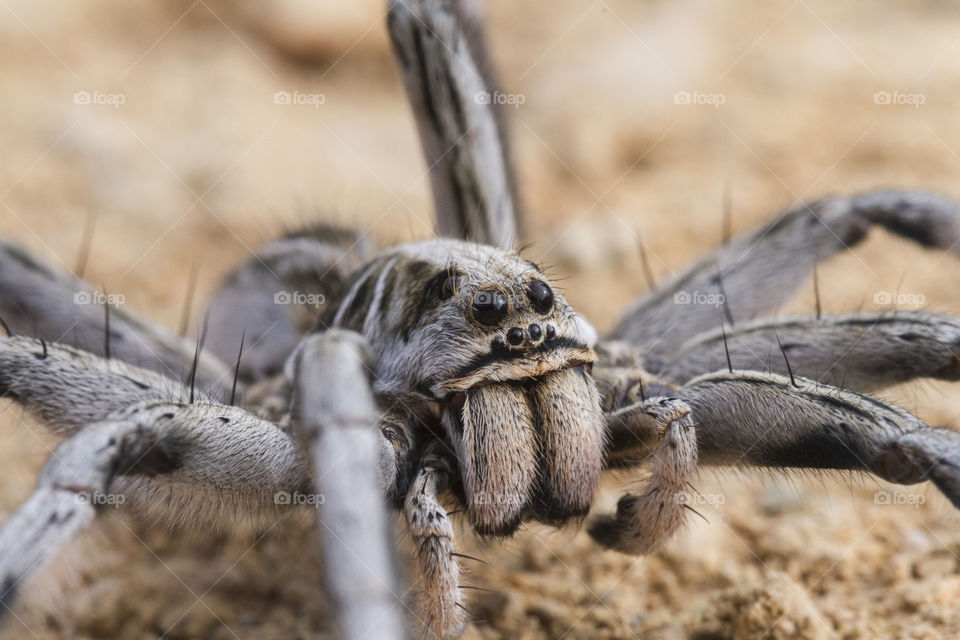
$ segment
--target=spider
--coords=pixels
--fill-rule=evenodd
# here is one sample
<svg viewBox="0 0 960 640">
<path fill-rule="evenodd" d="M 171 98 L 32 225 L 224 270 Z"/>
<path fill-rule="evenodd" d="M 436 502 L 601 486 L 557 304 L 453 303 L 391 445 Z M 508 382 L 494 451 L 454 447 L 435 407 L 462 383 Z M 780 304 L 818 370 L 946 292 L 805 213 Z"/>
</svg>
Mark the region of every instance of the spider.
<svg viewBox="0 0 960 640">
<path fill-rule="evenodd" d="M 588 517 L 588 534 L 601 546 L 628 554 L 647 554 L 682 527 L 691 510 L 684 497 L 699 464 L 864 471 L 903 485 L 930 480 L 960 508 L 960 436 L 865 394 L 916 378 L 960 379 L 960 320 L 943 314 L 870 312 L 764 319 L 804 283 L 819 261 L 855 245 L 874 224 L 928 247 L 950 251 L 960 242 L 960 209 L 937 194 L 890 190 L 823 199 L 795 207 L 753 232 L 733 239 L 630 305 L 611 334 L 600 338 L 586 319 L 572 309 L 546 273 L 514 247 L 521 227 L 495 85 L 474 6 L 435 0 L 392 0 L 387 23 L 429 164 L 440 238 L 376 250 L 357 232 L 318 225 L 294 232 L 267 245 L 230 275 L 211 299 L 207 325 L 195 347 L 150 321 L 105 304 L 74 304 L 103 297 L 88 283 L 43 264 L 16 246 L 0 242 L 0 311 L 7 336 L 0 339 L 0 389 L 64 439 L 40 475 L 37 491 L 0 527 L 0 574 L 5 612 L 20 583 L 93 520 L 105 498 L 119 495 L 135 509 L 196 527 L 228 524 L 240 513 L 269 518 L 281 504 L 316 504 L 328 583 L 344 637 L 401 638 L 408 629 L 431 637 L 456 637 L 469 620 L 451 519 L 460 513 L 479 536 L 507 537 L 527 520 L 558 526 Z M 414 542 L 418 595 L 404 617 L 387 509 L 400 510 Z M 604 470 L 642 468 L 651 472 L 642 490 L 621 497 L 614 513 L 588 516 Z"/>
</svg>

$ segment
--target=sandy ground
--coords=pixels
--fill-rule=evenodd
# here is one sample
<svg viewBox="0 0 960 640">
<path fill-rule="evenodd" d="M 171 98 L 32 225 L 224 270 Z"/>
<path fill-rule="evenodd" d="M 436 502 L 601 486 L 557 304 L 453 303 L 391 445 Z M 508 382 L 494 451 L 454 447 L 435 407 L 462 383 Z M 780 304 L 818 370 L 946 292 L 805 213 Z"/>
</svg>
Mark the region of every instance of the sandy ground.
<svg viewBox="0 0 960 640">
<path fill-rule="evenodd" d="M 202 297 L 253 248 L 287 227 L 320 216 L 361 226 L 385 244 L 430 234 L 430 199 L 415 133 L 389 53 L 381 3 L 368 0 L 336 3 L 127 0 L 63 3 L 46 0 L 0 1 L 0 232 L 64 268 L 74 267 L 88 211 L 98 214 L 87 278 L 176 329 L 189 272 L 197 263 Z M 879 186 L 931 187 L 960 198 L 955 179 L 960 163 L 960 15 L 950 3 L 802 0 L 526 2 L 494 1 L 488 7 L 491 39 L 505 90 L 524 99 L 511 114 L 517 164 L 534 245 L 530 252 L 556 266 L 572 302 L 604 329 L 628 301 L 646 288 L 635 245 L 642 235 L 657 277 L 663 278 L 720 241 L 722 192 L 731 186 L 734 230 L 746 230 L 797 200 Z M 661 551 L 639 560 L 599 551 L 582 531 L 529 527 L 505 544 L 482 544 L 462 531 L 463 549 L 488 562 L 471 568 L 470 583 L 488 587 L 470 605 L 483 621 L 468 632 L 471 638 L 947 638 L 960 636 L 960 516 L 929 487 L 894 487 L 869 479 L 709 471 L 697 481 L 708 523 L 696 520 Z M 266 530 L 196 534 L 166 532 L 119 515 L 111 517 L 27 587 L 2 635 L 9 638 L 252 638 L 329 637 L 331 614 L 320 589 L 317 556 L 307 522 L 287 519 Z M 820 277 L 826 311 L 876 307 L 878 291 L 923 296 L 923 308 L 960 313 L 960 259 L 918 249 L 875 231 L 863 245 L 823 266 Z M 0 518 L 28 495 L 53 441 L 14 407 L 4 411 L 0 433 Z M 882 394 L 936 424 L 953 426 L 960 411 L 960 387 L 920 382 Z M 597 508 L 609 508 L 637 477 L 612 479 Z M 275 104 L 278 90 L 323 97 L 322 104 Z M 808 311 L 814 306 L 811 288 L 783 311 Z"/>
</svg>

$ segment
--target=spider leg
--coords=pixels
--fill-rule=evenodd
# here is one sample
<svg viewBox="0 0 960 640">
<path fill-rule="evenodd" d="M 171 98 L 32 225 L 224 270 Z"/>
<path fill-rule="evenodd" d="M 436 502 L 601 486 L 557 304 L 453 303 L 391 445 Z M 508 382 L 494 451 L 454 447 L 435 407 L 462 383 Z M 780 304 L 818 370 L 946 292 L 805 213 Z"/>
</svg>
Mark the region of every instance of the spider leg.
<svg viewBox="0 0 960 640">
<path fill-rule="evenodd" d="M 392 452 L 378 428 L 379 418 L 370 384 L 370 354 L 361 335 L 348 331 L 332 330 L 305 338 L 293 356 L 296 375 L 293 421 L 318 494 L 318 528 L 324 552 L 327 587 L 340 612 L 340 624 L 345 638 L 402 638 L 404 626 L 397 604 L 402 603 L 391 537 L 391 524 L 385 498 L 385 485 L 391 478 Z"/>
<path fill-rule="evenodd" d="M 639 494 L 626 494 L 618 501 L 616 514 L 599 516 L 593 519 L 589 527 L 589 533 L 600 545 L 626 553 L 639 555 L 650 552 L 679 529 L 686 520 L 685 498 L 689 480 L 696 471 L 697 459 L 697 436 L 694 431 L 690 407 L 678 399 L 658 397 L 635 405 L 634 417 L 639 421 L 645 422 L 651 436 L 660 441 L 649 457 L 651 475 Z"/>
<path fill-rule="evenodd" d="M 104 420 L 116 412 L 144 402 L 186 400 L 189 394 L 180 384 L 147 369 L 142 369 L 118 360 L 109 360 L 69 346 L 21 336 L 0 338 L 0 396 L 17 401 L 58 435 L 71 435 L 90 424 Z M 193 399 L 206 402 L 210 397 L 198 390 Z"/>
<path fill-rule="evenodd" d="M 235 524 L 240 515 L 263 523 L 269 516 L 278 517 L 277 506 L 291 503 L 281 497 L 309 490 L 309 480 L 299 462 L 292 438 L 283 430 L 240 409 L 207 403 L 188 404 L 146 401 L 115 413 L 112 419 L 87 425 L 57 446 L 41 473 L 36 492 L 0 527 L 0 582 L 4 590 L 0 601 L 9 604 L 18 584 L 93 521 L 98 506 L 130 504 L 135 510 L 169 524 L 201 527 L 223 527 Z"/>
<path fill-rule="evenodd" d="M 666 396 L 659 396 L 648 400 L 636 402 L 605 414 L 606 434 L 606 455 L 604 467 L 608 469 L 629 467 L 647 460 L 655 447 L 663 441 L 669 421 L 664 421 L 663 412 L 659 404 L 665 400 Z"/>
<path fill-rule="evenodd" d="M 211 298 L 208 307 L 209 333 L 204 346 L 224 362 L 235 362 L 242 339 L 244 346 L 240 367 L 240 379 L 246 382 L 262 380 L 281 372 L 286 359 L 306 334 L 317 329 L 324 311 L 338 298 L 350 274 L 371 256 L 373 244 L 360 233 L 324 225 L 315 225 L 287 235 L 264 246 L 227 276 Z"/>
<path fill-rule="evenodd" d="M 163 455 L 151 433 L 144 432 L 135 421 L 96 423 L 60 445 L 49 459 L 39 477 L 37 489 L 6 521 L 0 529 L 0 594 L 0 619 L 9 612 L 19 588 L 30 576 L 93 521 L 99 496 L 106 496 L 117 470 L 135 468 L 140 460 L 148 457 L 155 460 Z"/>
<path fill-rule="evenodd" d="M 108 355 L 112 358 L 161 373 L 175 379 L 186 379 L 193 366 L 195 345 L 147 319 L 114 304 L 109 298 L 87 282 L 48 266 L 16 245 L 0 240 L 0 316 L 15 333 L 33 335 L 48 341 L 70 345 L 100 355 Z M 201 352 L 196 369 L 196 383 L 202 388 L 216 387 L 218 382 L 229 383 L 231 376 L 228 369 L 210 353 Z M 109 309 L 109 338 L 107 332 L 106 302 L 111 302 Z"/>
<path fill-rule="evenodd" d="M 710 464 L 868 471 L 894 483 L 909 484 L 930 480 L 960 509 L 960 435 L 948 429 L 931 427 L 904 410 L 866 395 L 829 386 L 804 378 L 745 371 L 709 374 L 692 380 L 675 394 L 692 408 L 697 431 L 697 444 L 701 461 Z"/>
<path fill-rule="evenodd" d="M 518 231 L 515 190 L 512 183 L 503 124 L 501 94 L 497 91 L 483 43 L 483 33 L 476 2 L 451 3 L 440 0 L 391 0 L 389 4 L 388 27 L 394 51 L 414 114 L 430 173 L 439 234 L 509 248 L 516 242 Z"/>
<path fill-rule="evenodd" d="M 842 197 L 829 197 L 795 206 L 771 222 L 720 247 L 674 278 L 641 297 L 630 306 L 615 329 L 612 337 L 648 347 L 648 355 L 659 357 L 671 356 L 673 351 L 693 336 L 716 327 L 721 308 L 736 322 L 750 320 L 779 307 L 805 282 L 816 263 L 855 245 L 863 239 L 873 224 L 926 246 L 960 254 L 960 212 L 956 203 L 931 192 L 883 190 Z"/>
<path fill-rule="evenodd" d="M 686 342 L 671 358 L 670 363 L 658 373 L 663 379 L 681 384 L 703 373 L 727 368 L 727 351 L 733 368 L 788 374 L 787 360 L 794 374 L 856 391 L 867 392 L 922 377 L 956 380 L 960 378 L 960 319 L 942 314 L 917 311 L 913 312 L 866 312 L 821 316 L 797 316 L 773 320 L 767 319 L 703 333 Z"/>
<path fill-rule="evenodd" d="M 455 558 L 454 536 L 452 524 L 446 512 L 439 502 L 439 496 L 445 488 L 449 477 L 449 470 L 442 458 L 426 453 L 405 500 L 404 511 L 409 529 L 415 540 L 420 590 L 415 608 L 415 614 L 420 632 L 431 637 L 456 637 L 465 629 L 463 592 L 460 586 L 460 568 Z"/>
<path fill-rule="evenodd" d="M 132 506 L 172 523 L 221 526 L 236 520 L 237 512 L 260 517 L 262 507 L 269 505 L 267 512 L 272 514 L 277 492 L 297 492 L 309 486 L 290 432 L 241 408 L 214 403 L 199 390 L 187 405 L 189 390 L 155 373 L 64 346 L 23 337 L 0 338 L 0 393 L 17 402 L 59 436 L 71 436 L 83 432 L 92 424 L 107 420 L 136 419 L 151 429 L 162 429 L 166 441 L 183 455 L 180 469 L 154 479 L 118 480 L 118 491 L 128 492 Z"/>
</svg>

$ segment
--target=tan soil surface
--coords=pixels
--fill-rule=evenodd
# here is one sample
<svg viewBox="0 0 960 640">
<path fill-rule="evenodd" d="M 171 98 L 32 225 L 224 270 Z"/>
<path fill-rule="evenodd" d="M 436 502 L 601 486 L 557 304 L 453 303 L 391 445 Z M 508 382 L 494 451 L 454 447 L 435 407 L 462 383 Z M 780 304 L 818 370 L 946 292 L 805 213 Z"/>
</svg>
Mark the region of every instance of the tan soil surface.
<svg viewBox="0 0 960 640">
<path fill-rule="evenodd" d="M 360 225 L 384 243 L 427 236 L 432 228 L 428 185 L 414 129 L 389 52 L 380 0 L 252 2 L 6 0 L 0 3 L 0 231 L 57 265 L 73 267 L 89 210 L 99 214 L 87 278 L 127 297 L 125 303 L 176 329 L 190 270 L 200 264 L 199 295 L 204 296 L 254 247 L 289 226 L 320 216 Z M 735 231 L 746 230 L 799 199 L 882 186 L 930 187 L 959 198 L 960 140 L 960 15 L 951 3 L 806 0 L 494 2 L 488 7 L 491 41 L 505 91 L 524 97 L 510 116 L 534 255 L 555 266 L 572 302 L 601 328 L 608 328 L 628 301 L 646 288 L 635 246 L 641 233 L 658 277 L 665 277 L 720 241 L 723 186 L 731 184 Z M 470 629 L 470 638 L 947 638 L 960 636 L 960 517 L 931 487 L 889 487 L 871 478 L 704 471 L 697 484 L 709 524 L 696 520 L 661 551 L 639 560 L 599 551 L 582 531 L 531 526 L 504 543 L 480 543 L 461 532 L 463 550 L 490 563 L 471 567 L 470 583 L 487 587 L 470 605 L 486 622 Z M 308 522 L 287 519 L 264 531 L 185 535 L 115 515 L 63 555 L 26 589 L 0 635 L 7 638 L 262 638 L 331 637 L 331 611 L 319 587 L 319 566 Z M 924 296 L 924 308 L 960 314 L 960 261 L 874 232 L 862 246 L 825 264 L 820 274 L 825 310 L 873 309 L 880 290 Z M 0 519 L 27 496 L 54 441 L 11 406 L 0 429 Z M 958 385 L 924 382 L 883 393 L 934 424 L 953 425 L 960 412 Z M 611 479 L 596 508 L 609 508 L 639 477 Z M 324 95 L 323 105 L 277 105 L 277 90 Z M 723 97 L 723 104 L 677 104 L 675 93 Z M 906 100 L 921 94 L 924 104 L 876 104 L 874 95 L 883 91 Z M 813 289 L 800 294 L 784 311 L 812 310 Z M 875 494 L 885 489 L 909 504 L 875 504 Z M 77 104 L 75 92 L 87 92 L 94 104 Z"/>
</svg>

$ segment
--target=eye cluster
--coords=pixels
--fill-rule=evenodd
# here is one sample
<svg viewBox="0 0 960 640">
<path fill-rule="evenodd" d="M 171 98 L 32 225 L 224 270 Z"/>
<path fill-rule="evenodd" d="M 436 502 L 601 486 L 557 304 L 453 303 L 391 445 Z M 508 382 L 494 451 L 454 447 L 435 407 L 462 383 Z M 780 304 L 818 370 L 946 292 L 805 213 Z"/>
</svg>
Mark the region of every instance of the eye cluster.
<svg viewBox="0 0 960 640">
<path fill-rule="evenodd" d="M 471 306 L 471 313 L 474 319 L 481 324 L 491 327 L 495 327 L 499 325 L 506 319 L 510 312 L 510 306 L 507 294 L 500 290 L 487 288 L 479 290 L 474 294 Z M 543 281 L 534 279 L 527 283 L 525 290 L 527 301 L 531 308 L 540 315 L 547 315 L 553 310 L 554 302 L 554 295 L 552 289 Z"/>
</svg>

